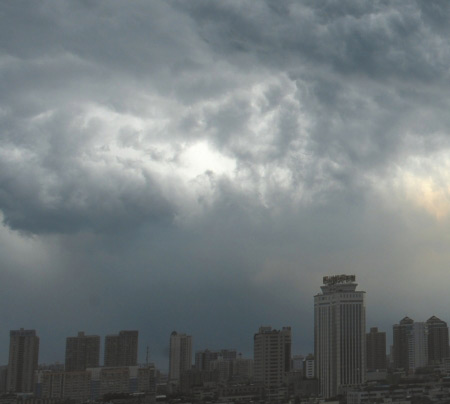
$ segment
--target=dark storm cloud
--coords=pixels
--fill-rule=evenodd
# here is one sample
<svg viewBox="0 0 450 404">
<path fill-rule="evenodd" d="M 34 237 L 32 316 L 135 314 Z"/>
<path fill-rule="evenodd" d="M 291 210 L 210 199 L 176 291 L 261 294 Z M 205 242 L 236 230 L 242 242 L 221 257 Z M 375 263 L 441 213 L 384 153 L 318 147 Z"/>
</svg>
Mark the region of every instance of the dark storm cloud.
<svg viewBox="0 0 450 404">
<path fill-rule="evenodd" d="M 175 3 L 188 11 L 199 25 L 199 31 L 214 50 L 228 54 L 239 54 L 246 45 L 250 55 L 256 56 L 262 62 L 278 66 L 294 68 L 295 62 L 311 67 L 308 63 L 330 68 L 338 73 L 364 75 L 385 80 L 392 77 L 399 77 L 403 79 L 435 79 L 445 74 L 448 55 L 448 46 L 445 40 L 449 28 L 442 22 L 449 13 L 449 5 L 442 3 L 431 7 L 427 2 L 393 3 L 379 1 L 371 2 L 356 2 L 351 0 L 342 2 L 326 1 L 296 2 L 291 1 L 271 2 L 260 2 L 256 5 L 250 2 L 215 2 L 195 1 Z"/>
<path fill-rule="evenodd" d="M 311 349 L 311 295 L 318 290 L 321 274 L 354 271 L 373 297 L 368 316 L 386 327 L 399 319 L 382 318 L 392 293 L 405 299 L 397 311 L 408 310 L 410 288 L 401 285 L 404 274 L 416 280 L 429 261 L 435 277 L 443 272 L 447 257 L 440 243 L 446 243 L 448 205 L 445 170 L 449 139 L 449 5 L 443 2 L 331 1 L 148 1 L 4 2 L 0 7 L 0 208 L 4 224 L 0 232 L 2 263 L 1 282 L 11 290 L 0 307 L 10 329 L 28 325 L 39 328 L 42 339 L 63 345 L 64 337 L 84 328 L 103 335 L 124 328 L 138 328 L 163 359 L 169 333 L 174 329 L 193 333 L 198 348 L 229 346 L 251 353 L 251 335 L 260 324 L 293 325 L 297 351 Z M 445 288 L 435 287 L 437 296 L 446 297 Z M 62 359 L 48 348 L 46 358 Z"/>
<path fill-rule="evenodd" d="M 299 4 L 295 2 L 259 2 L 257 6 L 248 2 L 197 2 L 174 3 L 188 11 L 199 26 L 199 33 L 215 54 L 245 71 L 250 66 L 258 66 L 255 72 L 265 68 L 272 77 L 284 71 L 296 88 L 287 91 L 286 81 L 264 88 L 258 112 L 253 111 L 255 98 L 235 97 L 208 114 L 207 122 L 215 129 L 213 140 L 225 152 L 235 157 L 246 170 L 250 162 L 254 183 L 268 180 L 255 173 L 254 164 L 259 163 L 266 167 L 271 164 L 286 168 L 292 177 L 292 186 L 301 186 L 318 199 L 332 201 L 335 191 L 352 192 L 364 196 L 367 185 L 366 175 L 383 175 L 398 164 L 411 152 L 422 154 L 448 147 L 448 100 L 446 94 L 448 83 L 449 46 L 447 42 L 448 28 L 439 23 L 438 13 L 449 14 L 448 6 L 443 5 L 433 12 L 425 2 L 392 5 L 384 2 L 311 2 Z M 269 91 L 278 86 L 282 94 L 275 99 L 278 116 L 270 127 L 275 135 L 269 139 L 254 134 L 248 124 L 253 114 L 255 120 L 266 117 L 271 111 Z M 299 122 L 298 117 L 303 115 L 305 119 Z"/>
<path fill-rule="evenodd" d="M 17 123 L 13 117 L 5 116 L 3 128 L 8 136 L 4 137 L 2 158 L 0 162 L 0 181 L 2 185 L 0 193 L 0 203 L 4 216 L 5 223 L 14 229 L 29 231 L 33 233 L 48 232 L 63 232 L 90 229 L 98 231 L 107 231 L 117 228 L 135 227 L 143 221 L 152 221 L 171 220 L 175 212 L 172 203 L 162 196 L 159 185 L 154 181 L 151 174 L 124 158 L 109 159 L 102 151 L 108 148 L 107 144 L 94 145 L 91 138 L 97 129 L 95 120 L 83 128 L 78 127 L 73 117 L 77 111 L 52 112 L 47 116 L 24 119 Z"/>
</svg>

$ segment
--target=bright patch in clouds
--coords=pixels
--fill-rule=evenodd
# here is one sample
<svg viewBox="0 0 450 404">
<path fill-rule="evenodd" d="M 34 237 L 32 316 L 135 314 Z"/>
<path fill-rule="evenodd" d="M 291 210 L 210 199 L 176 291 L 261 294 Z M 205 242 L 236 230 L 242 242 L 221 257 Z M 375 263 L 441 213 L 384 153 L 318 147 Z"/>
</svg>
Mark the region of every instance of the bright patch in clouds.
<svg viewBox="0 0 450 404">
<path fill-rule="evenodd" d="M 395 182 L 407 199 L 437 219 L 445 219 L 450 213 L 450 159 L 447 152 L 441 152 L 435 155 L 424 157 L 418 157 L 410 158 L 403 168 L 399 169 L 398 175 L 395 178 Z"/>
<path fill-rule="evenodd" d="M 210 171 L 216 174 L 225 174 L 232 175 L 235 168 L 235 161 L 212 149 L 204 140 L 186 148 L 184 152 L 181 155 L 181 169 L 185 176 L 189 179 L 195 178 L 196 176 L 201 175 L 208 171 Z"/>
<path fill-rule="evenodd" d="M 168 120 L 163 118 L 170 112 L 161 109 L 159 120 L 144 116 L 140 117 L 116 112 L 101 106 L 92 106 L 79 122 L 83 129 L 95 123 L 97 131 L 94 143 L 98 152 L 106 157 L 125 159 L 142 164 L 142 168 L 146 168 L 155 173 L 163 175 L 174 174 L 183 180 L 188 181 L 208 171 L 218 174 L 232 174 L 235 168 L 235 161 L 223 155 L 211 147 L 207 141 L 201 140 L 190 142 L 164 141 L 163 136 L 156 136 L 164 134 Z"/>
</svg>

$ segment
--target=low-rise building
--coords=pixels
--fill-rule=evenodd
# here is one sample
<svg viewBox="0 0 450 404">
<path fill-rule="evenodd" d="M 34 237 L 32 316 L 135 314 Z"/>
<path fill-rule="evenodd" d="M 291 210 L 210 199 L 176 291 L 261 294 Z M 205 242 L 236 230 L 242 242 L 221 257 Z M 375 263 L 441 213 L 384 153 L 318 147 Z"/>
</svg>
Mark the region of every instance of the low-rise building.
<svg viewBox="0 0 450 404">
<path fill-rule="evenodd" d="M 126 367 L 117 367 L 89 368 L 84 371 L 68 372 L 62 372 L 40 371 L 36 372 L 36 376 L 35 393 L 36 397 L 44 399 L 69 399 L 77 402 L 81 402 L 89 400 L 95 400 L 106 395 L 117 394 L 144 393 L 151 396 L 156 394 L 155 377 L 155 368 L 151 366 L 144 367 L 132 366 Z"/>
</svg>

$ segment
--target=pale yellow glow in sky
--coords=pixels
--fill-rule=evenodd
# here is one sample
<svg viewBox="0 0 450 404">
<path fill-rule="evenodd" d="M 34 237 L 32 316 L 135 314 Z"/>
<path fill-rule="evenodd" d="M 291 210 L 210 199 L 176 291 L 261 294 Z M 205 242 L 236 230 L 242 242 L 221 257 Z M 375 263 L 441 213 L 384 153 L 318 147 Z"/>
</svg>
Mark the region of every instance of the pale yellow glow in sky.
<svg viewBox="0 0 450 404">
<path fill-rule="evenodd" d="M 406 179 L 406 184 L 409 195 L 417 205 L 421 207 L 436 218 L 440 219 L 448 216 L 450 212 L 450 187 L 447 185 L 443 186 L 439 184 L 431 177 L 427 178 L 415 177 L 411 176 Z"/>
<path fill-rule="evenodd" d="M 449 216 L 450 212 L 450 160 L 443 152 L 442 154 L 419 159 L 415 159 L 414 164 L 407 169 L 401 171 L 399 178 L 400 182 L 404 188 L 406 197 L 416 205 L 437 219 L 443 219 Z"/>
</svg>

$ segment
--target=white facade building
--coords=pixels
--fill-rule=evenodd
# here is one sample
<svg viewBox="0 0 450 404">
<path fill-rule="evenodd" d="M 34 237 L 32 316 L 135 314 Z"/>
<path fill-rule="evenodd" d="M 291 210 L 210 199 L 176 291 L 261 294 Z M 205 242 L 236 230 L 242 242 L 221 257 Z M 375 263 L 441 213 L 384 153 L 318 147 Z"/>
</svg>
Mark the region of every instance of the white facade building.
<svg viewBox="0 0 450 404">
<path fill-rule="evenodd" d="M 319 381 L 320 394 L 325 398 L 333 397 L 343 392 L 349 387 L 360 385 L 365 382 L 366 372 L 366 338 L 365 315 L 365 291 L 356 291 L 355 275 L 338 275 L 323 278 L 324 285 L 320 287 L 322 291 L 314 297 L 315 317 L 314 333 L 315 337 L 315 374 Z"/>
<path fill-rule="evenodd" d="M 305 376 L 307 379 L 311 379 L 315 377 L 315 368 L 314 364 L 315 360 L 313 355 L 308 355 L 305 359 L 304 364 L 305 372 Z"/>
</svg>

